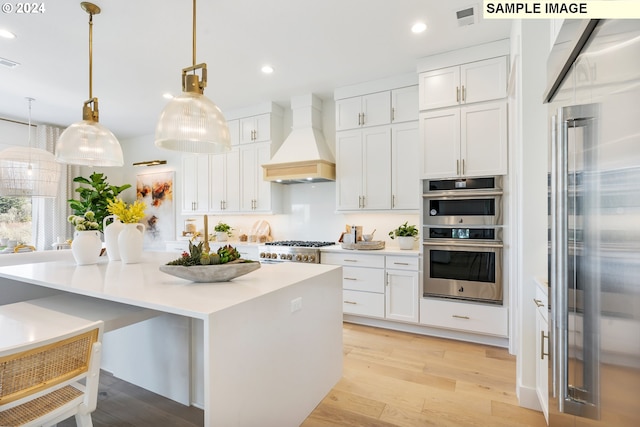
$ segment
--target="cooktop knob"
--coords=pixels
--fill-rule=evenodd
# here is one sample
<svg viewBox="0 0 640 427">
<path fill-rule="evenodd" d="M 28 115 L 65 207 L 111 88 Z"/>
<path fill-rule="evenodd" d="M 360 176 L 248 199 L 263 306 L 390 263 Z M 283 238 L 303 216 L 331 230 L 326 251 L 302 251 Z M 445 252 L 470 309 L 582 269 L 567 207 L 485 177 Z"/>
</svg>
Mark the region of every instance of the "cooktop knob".
<svg viewBox="0 0 640 427">
<path fill-rule="evenodd" d="M 315 262 L 316 257 L 314 256 L 316 255 L 309 255 L 309 259 L 308 257 L 309 262 Z"/>
<path fill-rule="evenodd" d="M 286 255 L 285 254 L 281 254 L 280 257 L 280 259 L 284 260 L 285 258 L 286 260 Z"/>
<path fill-rule="evenodd" d="M 295 260 L 297 261 L 301 261 L 302 259 L 302 255 L 298 254 L 297 256 L 296 254 Z"/>
<path fill-rule="evenodd" d="M 259 258 L 266 258 L 266 254 L 265 252 L 261 252 L 259 256 L 261 257 Z"/>
<path fill-rule="evenodd" d="M 308 261 L 308 255 L 304 255 L 303 257 L 303 261 L 306 262 Z"/>
<path fill-rule="evenodd" d="M 292 254 L 287 254 L 286 257 L 287 260 L 292 260 L 293 257 Z"/>
<path fill-rule="evenodd" d="M 277 259 L 277 255 L 278 256 L 276 253 L 272 253 L 271 256 L 272 259 Z"/>
</svg>

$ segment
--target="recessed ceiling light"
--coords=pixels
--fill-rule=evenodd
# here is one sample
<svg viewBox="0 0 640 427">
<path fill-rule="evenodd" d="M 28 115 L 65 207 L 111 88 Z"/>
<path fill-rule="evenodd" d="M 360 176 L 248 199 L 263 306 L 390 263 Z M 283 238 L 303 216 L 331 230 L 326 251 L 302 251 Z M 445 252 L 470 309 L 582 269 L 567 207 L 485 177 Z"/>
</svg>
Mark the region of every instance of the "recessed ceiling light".
<svg viewBox="0 0 640 427">
<path fill-rule="evenodd" d="M 17 36 L 13 33 L 5 29 L 0 29 L 0 37 L 8 39 L 15 39 L 16 37 Z"/>
<path fill-rule="evenodd" d="M 167 93 L 162 94 L 163 98 L 168 99 L 172 99 L 175 97 L 172 94 L 167 92 Z"/>
<path fill-rule="evenodd" d="M 264 65 L 261 69 L 262 72 L 266 74 L 270 74 L 274 72 L 274 68 L 272 66 L 268 65 Z"/>
<path fill-rule="evenodd" d="M 414 33 L 418 34 L 424 32 L 427 28 L 426 24 L 422 22 L 417 22 L 411 27 L 411 31 Z"/>
</svg>

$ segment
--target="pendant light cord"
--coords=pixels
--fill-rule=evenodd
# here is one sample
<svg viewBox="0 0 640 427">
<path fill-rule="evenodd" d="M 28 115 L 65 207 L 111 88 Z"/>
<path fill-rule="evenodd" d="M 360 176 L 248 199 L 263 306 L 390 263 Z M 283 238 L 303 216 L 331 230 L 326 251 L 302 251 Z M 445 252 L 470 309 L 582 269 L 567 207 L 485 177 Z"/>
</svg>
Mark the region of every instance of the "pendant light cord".
<svg viewBox="0 0 640 427">
<path fill-rule="evenodd" d="M 92 92 L 92 37 L 93 17 L 93 13 L 89 12 L 89 17 L 90 15 L 89 22 L 89 100 L 93 99 Z"/>
<path fill-rule="evenodd" d="M 193 4 L 192 19 L 193 23 L 192 44 L 192 60 L 193 64 L 192 64 L 195 68 L 196 62 L 196 0 L 193 0 Z M 195 71 L 194 69 L 194 73 L 195 75 Z"/>
</svg>

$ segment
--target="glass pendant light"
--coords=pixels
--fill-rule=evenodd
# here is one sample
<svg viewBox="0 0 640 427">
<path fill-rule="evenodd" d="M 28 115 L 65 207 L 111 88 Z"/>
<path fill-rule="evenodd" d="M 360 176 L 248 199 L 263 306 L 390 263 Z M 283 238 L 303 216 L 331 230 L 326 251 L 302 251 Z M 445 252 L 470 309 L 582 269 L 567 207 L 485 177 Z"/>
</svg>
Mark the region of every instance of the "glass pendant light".
<svg viewBox="0 0 640 427">
<path fill-rule="evenodd" d="M 205 63 L 196 65 L 196 0 L 193 0 L 193 36 L 192 50 L 193 66 L 182 69 L 182 94 L 172 99 L 165 107 L 161 114 L 156 128 L 155 145 L 160 148 L 179 151 L 197 153 L 217 153 L 231 150 L 230 136 L 226 120 L 217 105 L 203 95 L 207 80 L 207 71 Z M 195 73 L 197 69 L 202 69 L 202 82 Z"/>
<path fill-rule="evenodd" d="M 115 136 L 105 127 L 99 123 L 98 99 L 92 96 L 92 38 L 93 16 L 101 11 L 99 7 L 89 2 L 82 2 L 81 6 L 89 15 L 89 100 L 84 102 L 83 111 L 83 120 L 68 127 L 61 135 L 56 145 L 55 155 L 57 162 L 88 166 L 123 166 L 124 164 L 121 146 Z"/>
<path fill-rule="evenodd" d="M 31 147 L 31 105 L 34 98 L 27 98 L 29 105 L 28 141 L 28 147 L 11 147 L 0 152 L 0 196 L 51 197 L 56 197 L 61 165 L 56 162 L 53 154 L 45 150 Z"/>
</svg>

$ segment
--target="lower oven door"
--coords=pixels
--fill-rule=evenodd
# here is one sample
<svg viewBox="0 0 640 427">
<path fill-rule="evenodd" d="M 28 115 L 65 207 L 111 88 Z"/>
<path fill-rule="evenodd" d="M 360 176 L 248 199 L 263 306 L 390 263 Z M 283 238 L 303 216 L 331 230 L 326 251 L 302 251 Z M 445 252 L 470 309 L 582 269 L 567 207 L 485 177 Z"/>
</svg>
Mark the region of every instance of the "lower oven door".
<svg viewBox="0 0 640 427">
<path fill-rule="evenodd" d="M 503 245 L 499 243 L 460 242 L 424 241 L 423 274 L 423 288 L 425 297 L 430 296 L 479 301 L 498 304 L 502 304 L 503 293 L 502 278 L 502 255 Z"/>
</svg>

